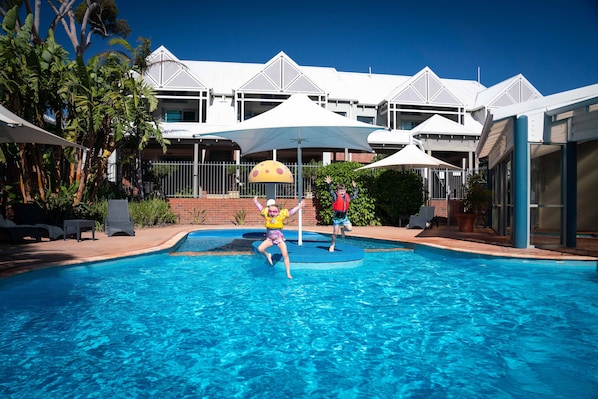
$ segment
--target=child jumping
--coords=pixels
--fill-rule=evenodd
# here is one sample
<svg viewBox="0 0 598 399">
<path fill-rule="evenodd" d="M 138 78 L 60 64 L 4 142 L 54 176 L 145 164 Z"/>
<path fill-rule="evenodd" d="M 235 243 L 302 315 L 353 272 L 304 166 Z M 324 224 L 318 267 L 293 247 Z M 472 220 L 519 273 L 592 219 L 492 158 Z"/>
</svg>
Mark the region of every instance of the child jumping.
<svg viewBox="0 0 598 399">
<path fill-rule="evenodd" d="M 337 184 L 335 193 L 332 188 L 332 181 L 330 176 L 326 176 L 325 180 L 328 185 L 329 191 L 332 197 L 333 209 L 334 213 L 333 218 L 333 231 L 331 244 L 329 248 L 329 252 L 334 252 L 337 234 L 341 233 L 344 239 L 345 232 L 352 230 L 352 225 L 348 217 L 348 213 L 350 201 L 356 198 L 358 194 L 358 190 L 356 182 L 352 180 L 353 193 L 350 197 L 347 193 L 344 184 Z"/>
<path fill-rule="evenodd" d="M 289 211 L 288 209 L 282 209 L 280 210 L 274 199 L 268 199 L 265 208 L 260 204 L 256 195 L 254 202 L 260 213 L 265 219 L 265 226 L 267 230 L 266 238 L 258 247 L 258 252 L 264 255 L 267 259 L 270 265 L 273 265 L 272 255 L 265 250 L 273 245 L 277 245 L 284 260 L 287 278 L 292 279 L 290 268 L 290 261 L 287 248 L 282 230 L 284 226 L 284 220 L 290 216 L 294 215 L 304 205 L 303 200 L 295 207 Z"/>
</svg>

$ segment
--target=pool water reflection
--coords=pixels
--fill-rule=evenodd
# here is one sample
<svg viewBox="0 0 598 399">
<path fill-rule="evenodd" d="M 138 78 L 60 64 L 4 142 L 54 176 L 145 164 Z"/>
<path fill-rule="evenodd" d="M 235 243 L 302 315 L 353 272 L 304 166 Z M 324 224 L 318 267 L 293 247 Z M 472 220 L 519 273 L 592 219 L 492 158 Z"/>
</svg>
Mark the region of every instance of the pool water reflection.
<svg viewBox="0 0 598 399">
<path fill-rule="evenodd" d="M 254 398 L 399 397 L 588 398 L 598 392 L 596 354 L 598 350 L 598 277 L 593 265 L 496 259 L 453 254 L 445 251 L 418 248 L 414 251 L 366 251 L 364 266 L 347 269 L 294 271 L 294 280 L 287 280 L 283 269 L 269 266 L 255 255 L 170 256 L 166 253 L 75 267 L 56 268 L 0 281 L 0 363 L 0 396 L 19 398 L 42 397 L 164 397 Z"/>
</svg>

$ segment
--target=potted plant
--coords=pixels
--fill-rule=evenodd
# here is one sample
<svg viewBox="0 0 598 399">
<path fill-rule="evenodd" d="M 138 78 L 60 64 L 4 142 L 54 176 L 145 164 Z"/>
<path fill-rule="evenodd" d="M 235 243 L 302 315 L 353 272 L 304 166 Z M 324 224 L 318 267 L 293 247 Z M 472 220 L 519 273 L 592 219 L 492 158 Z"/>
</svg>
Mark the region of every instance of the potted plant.
<svg viewBox="0 0 598 399">
<path fill-rule="evenodd" d="M 477 219 L 480 214 L 487 206 L 492 192 L 487 187 L 487 182 L 485 174 L 475 173 L 468 176 L 463 201 L 463 212 L 456 215 L 457 222 L 460 232 L 473 232 Z"/>
</svg>

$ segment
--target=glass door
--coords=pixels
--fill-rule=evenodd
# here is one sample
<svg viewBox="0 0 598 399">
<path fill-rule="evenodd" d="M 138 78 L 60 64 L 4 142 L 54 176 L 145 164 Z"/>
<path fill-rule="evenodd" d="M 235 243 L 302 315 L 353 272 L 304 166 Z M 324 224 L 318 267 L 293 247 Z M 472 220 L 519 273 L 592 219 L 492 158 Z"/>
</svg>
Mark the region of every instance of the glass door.
<svg viewBox="0 0 598 399">
<path fill-rule="evenodd" d="M 530 189 L 530 243 L 537 247 L 559 247 L 564 245 L 564 233 L 562 229 L 563 201 L 562 186 L 563 178 L 562 173 L 563 145 L 530 144 L 531 164 Z"/>
</svg>

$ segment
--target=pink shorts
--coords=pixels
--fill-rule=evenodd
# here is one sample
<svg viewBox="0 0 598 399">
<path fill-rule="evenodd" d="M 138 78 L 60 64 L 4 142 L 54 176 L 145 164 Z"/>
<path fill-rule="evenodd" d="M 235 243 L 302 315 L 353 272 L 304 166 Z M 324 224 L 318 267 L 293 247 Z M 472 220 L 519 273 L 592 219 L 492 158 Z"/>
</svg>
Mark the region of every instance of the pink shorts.
<svg viewBox="0 0 598 399">
<path fill-rule="evenodd" d="M 268 229 L 266 234 L 267 238 L 267 239 L 271 240 L 274 245 L 277 245 L 285 241 L 285 239 L 282 230 L 278 229 Z"/>
</svg>

